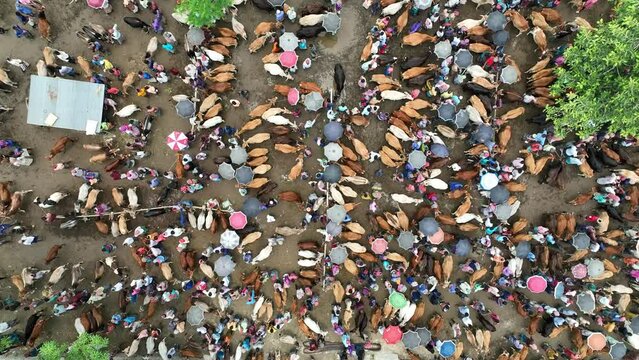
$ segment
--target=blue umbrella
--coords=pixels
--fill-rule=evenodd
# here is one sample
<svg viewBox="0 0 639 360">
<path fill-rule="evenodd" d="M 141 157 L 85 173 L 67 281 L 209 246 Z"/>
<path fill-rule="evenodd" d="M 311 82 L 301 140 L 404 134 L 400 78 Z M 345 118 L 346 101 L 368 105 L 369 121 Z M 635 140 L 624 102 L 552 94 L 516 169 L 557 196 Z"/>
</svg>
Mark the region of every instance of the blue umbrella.
<svg viewBox="0 0 639 360">
<path fill-rule="evenodd" d="M 456 52 L 454 61 L 457 66 L 462 69 L 464 69 L 470 66 L 473 62 L 473 57 L 471 52 L 465 49 L 461 49 Z"/>
<path fill-rule="evenodd" d="M 420 343 L 422 346 L 426 346 L 431 340 L 432 338 L 432 334 L 427 328 L 423 327 L 421 328 L 417 328 L 416 331 L 420 337 Z"/>
<path fill-rule="evenodd" d="M 562 282 L 558 282 L 553 292 L 553 295 L 555 299 L 559 299 L 564 295 L 565 289 L 565 284 Z"/>
<path fill-rule="evenodd" d="M 471 245 L 469 240 L 465 238 L 459 240 L 455 246 L 455 250 L 454 251 L 455 255 L 459 256 L 464 257 L 468 256 L 471 253 L 472 249 L 472 245 Z"/>
<path fill-rule="evenodd" d="M 446 146 L 442 144 L 438 143 L 434 143 L 430 145 L 430 151 L 432 156 L 438 158 L 445 158 L 449 156 L 449 152 Z"/>
<path fill-rule="evenodd" d="M 454 105 L 449 103 L 443 103 L 438 109 L 438 114 L 439 118 L 445 121 L 451 121 L 454 119 L 455 113 L 456 110 Z"/>
<path fill-rule="evenodd" d="M 495 132 L 493 128 L 489 125 L 485 124 L 480 124 L 472 135 L 472 140 L 477 143 L 481 143 L 487 145 L 490 143 L 494 143 Z"/>
<path fill-rule="evenodd" d="M 501 204 L 507 201 L 510 196 L 510 193 L 507 188 L 503 185 L 498 185 L 496 186 L 490 190 L 490 201 L 496 204 Z"/>
<path fill-rule="evenodd" d="M 253 171 L 250 167 L 246 166 L 241 166 L 241 167 L 237 169 L 235 173 L 235 177 L 238 183 L 244 185 L 248 184 L 253 180 L 254 176 Z"/>
<path fill-rule="evenodd" d="M 630 328 L 632 333 L 635 334 L 639 334 L 639 316 L 635 316 L 630 322 Z"/>
<path fill-rule="evenodd" d="M 425 236 L 429 236 L 435 234 L 438 230 L 440 226 L 436 219 L 435 219 L 431 217 L 426 217 L 419 221 L 419 229 Z"/>
<path fill-rule="evenodd" d="M 462 129 L 468 125 L 469 121 L 469 115 L 467 111 L 468 110 L 462 109 L 460 110 L 459 110 L 455 116 L 454 122 L 457 128 L 458 129 Z"/>
<path fill-rule="evenodd" d="M 343 128 L 342 124 L 336 121 L 332 121 L 325 124 L 323 131 L 323 133 L 325 137 L 329 142 L 333 142 L 338 140 L 342 137 L 344 129 Z"/>
<path fill-rule="evenodd" d="M 502 30 L 495 32 L 492 35 L 492 41 L 495 46 L 505 46 L 509 39 L 509 35 L 508 31 Z"/>
<path fill-rule="evenodd" d="M 622 342 L 616 342 L 610 346 L 609 354 L 613 360 L 619 360 L 623 359 L 627 352 L 627 350 L 626 345 Z"/>
<path fill-rule="evenodd" d="M 258 199 L 253 197 L 248 197 L 244 202 L 241 210 L 248 218 L 252 218 L 257 216 L 261 211 L 262 204 L 261 203 Z"/>
<path fill-rule="evenodd" d="M 572 238 L 572 245 L 578 250 L 584 250 L 589 248 L 591 239 L 590 238 L 587 234 L 582 232 L 577 232 L 579 233 L 574 234 Z"/>
<path fill-rule="evenodd" d="M 331 221 L 327 223 L 326 227 L 326 231 L 329 235 L 334 236 L 341 234 L 342 230 L 342 225 L 334 222 L 332 221 Z"/>
<path fill-rule="evenodd" d="M 224 179 L 229 180 L 235 178 L 235 170 L 232 165 L 232 164 L 225 162 L 218 166 L 218 172 L 220 176 Z"/>
<path fill-rule="evenodd" d="M 527 258 L 528 254 L 530 253 L 531 249 L 530 243 L 527 241 L 522 241 L 517 244 L 515 251 L 517 257 L 523 259 Z"/>
<path fill-rule="evenodd" d="M 498 11 L 494 11 L 489 14 L 487 19 L 486 22 L 486 26 L 491 30 L 494 32 L 504 30 L 505 26 L 506 26 L 507 20 L 504 14 Z"/>
<path fill-rule="evenodd" d="M 415 235 L 408 231 L 402 231 L 397 238 L 399 245 L 402 249 L 408 250 L 412 248 L 414 244 L 415 240 Z"/>
<path fill-rule="evenodd" d="M 445 340 L 441 345 L 439 351 L 441 356 L 446 357 L 450 357 L 454 354 L 456 350 L 456 346 L 454 342 L 450 340 Z"/>
<path fill-rule="evenodd" d="M 329 183 L 336 183 L 341 179 L 342 173 L 341 169 L 338 165 L 334 164 L 332 164 L 327 166 L 324 170 L 323 175 L 323 180 Z"/>
</svg>

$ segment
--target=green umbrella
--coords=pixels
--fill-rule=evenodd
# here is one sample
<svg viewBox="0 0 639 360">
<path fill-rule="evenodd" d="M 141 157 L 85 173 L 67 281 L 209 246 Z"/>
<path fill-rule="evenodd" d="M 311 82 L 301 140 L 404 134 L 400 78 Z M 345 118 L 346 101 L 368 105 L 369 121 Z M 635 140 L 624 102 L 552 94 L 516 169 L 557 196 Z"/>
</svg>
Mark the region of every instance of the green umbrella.
<svg viewBox="0 0 639 360">
<path fill-rule="evenodd" d="M 394 308 L 399 309 L 405 307 L 408 303 L 406 298 L 402 293 L 395 291 L 390 294 L 389 299 L 390 303 Z"/>
</svg>

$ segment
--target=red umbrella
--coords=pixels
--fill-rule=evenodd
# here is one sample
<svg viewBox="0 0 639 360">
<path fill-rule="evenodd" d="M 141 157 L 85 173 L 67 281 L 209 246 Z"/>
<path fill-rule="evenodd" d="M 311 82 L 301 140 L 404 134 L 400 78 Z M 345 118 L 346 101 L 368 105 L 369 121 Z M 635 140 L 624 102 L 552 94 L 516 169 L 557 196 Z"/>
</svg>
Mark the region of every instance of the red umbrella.
<svg viewBox="0 0 639 360">
<path fill-rule="evenodd" d="M 86 0 L 88 6 L 94 9 L 103 9 L 108 0 Z"/>
<path fill-rule="evenodd" d="M 389 344 L 393 344 L 397 343 L 402 340 L 403 333 L 400 327 L 398 326 L 389 326 L 384 329 L 383 335 L 383 339 Z"/>
<path fill-rule="evenodd" d="M 606 338 L 602 333 L 598 332 L 590 334 L 587 339 L 587 343 L 588 347 L 595 351 L 599 351 L 606 347 L 607 343 Z"/>
<path fill-rule="evenodd" d="M 587 272 L 588 270 L 586 265 L 584 264 L 577 264 L 572 267 L 571 271 L 573 275 L 576 279 L 582 279 L 586 277 L 587 277 Z"/>
<path fill-rule="evenodd" d="M 429 242 L 435 245 L 442 243 L 444 240 L 444 235 L 445 235 L 442 229 L 440 227 L 435 233 L 427 237 Z"/>
<path fill-rule="evenodd" d="M 378 254 L 382 254 L 387 250 L 388 246 L 388 242 L 385 239 L 381 238 L 376 238 L 371 244 L 371 248 L 374 253 L 380 255 Z"/>
<path fill-rule="evenodd" d="M 167 138 L 167 146 L 173 150 L 175 151 L 179 151 L 184 149 L 188 147 L 188 139 L 184 133 L 177 131 L 173 131 Z"/>
<path fill-rule="evenodd" d="M 527 286 L 529 290 L 533 293 L 540 293 L 544 292 L 547 287 L 547 283 L 546 279 L 541 276 L 536 275 L 528 278 L 527 282 Z"/>
<path fill-rule="evenodd" d="M 296 66 L 298 59 L 298 55 L 293 51 L 286 51 L 281 53 L 279 57 L 279 61 L 281 65 L 287 68 L 291 68 Z"/>
<path fill-rule="evenodd" d="M 297 105 L 300 99 L 300 93 L 298 89 L 294 88 L 290 88 L 287 95 L 287 98 L 289 105 Z"/>
<path fill-rule="evenodd" d="M 247 219 L 246 215 L 242 212 L 240 211 L 236 211 L 231 214 L 229 218 L 229 222 L 232 228 L 236 229 L 237 230 L 243 229 L 247 224 Z"/>
</svg>

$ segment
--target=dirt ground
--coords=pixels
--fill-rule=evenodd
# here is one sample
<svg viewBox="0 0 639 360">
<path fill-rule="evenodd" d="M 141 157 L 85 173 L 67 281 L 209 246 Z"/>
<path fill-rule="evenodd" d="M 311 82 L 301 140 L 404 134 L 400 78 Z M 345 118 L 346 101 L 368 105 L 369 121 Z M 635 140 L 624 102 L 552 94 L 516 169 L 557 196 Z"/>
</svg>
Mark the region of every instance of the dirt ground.
<svg viewBox="0 0 639 360">
<path fill-rule="evenodd" d="M 106 202 L 113 186 L 139 186 L 142 205 L 153 205 L 157 195 L 142 182 L 112 181 L 101 166 L 89 163 L 89 154 L 82 149 L 82 144 L 99 143 L 101 139 L 67 131 L 26 125 L 26 103 L 30 75 L 35 73 L 35 64 L 46 41 L 18 39 L 9 33 L 0 36 L 0 58 L 17 57 L 33 64 L 25 74 L 12 66 L 11 77 L 21 85 L 11 94 L 0 94 L 0 103 L 16 107 L 15 111 L 0 117 L 0 138 L 11 138 L 32 150 L 36 162 L 30 167 L 16 169 L 7 164 L 0 166 L 0 180 L 13 182 L 13 190 L 33 189 L 23 207 L 27 212 L 15 217 L 15 221 L 35 227 L 32 232 L 42 239 L 32 247 L 17 244 L 18 236 L 12 236 L 11 242 L 2 246 L 0 253 L 0 275 L 9 276 L 30 265 L 45 268 L 43 258 L 51 245 L 66 244 L 52 267 L 84 261 L 87 280 L 80 286 L 89 287 L 95 261 L 104 257 L 99 248 L 106 243 L 114 242 L 119 246 L 115 254 L 120 262 L 131 269 L 133 279 L 141 273 L 127 250 L 121 245 L 122 237 L 116 239 L 99 234 L 90 222 L 71 230 L 61 230 L 40 220 L 41 210 L 30 202 L 34 196 L 47 196 L 56 190 L 73 193 L 59 208 L 69 211 L 82 179 L 70 177 L 68 171 L 52 172 L 52 163 L 44 158 L 55 140 L 62 135 L 74 136 L 79 140 L 55 161 L 72 161 L 75 166 L 102 171 L 102 180 L 97 187 L 106 190 L 102 198 Z M 95 23 L 108 27 L 118 23 L 126 41 L 122 46 L 111 46 L 108 58 L 125 72 L 145 70 L 144 50 L 151 35 L 127 26 L 121 19 L 129 14 L 117 0 L 111 15 L 88 8 L 82 0 L 68 6 L 67 0 L 45 0 L 55 39 L 50 46 L 63 50 L 75 56 L 90 58 L 91 52 L 75 34 L 84 24 Z M 342 27 L 337 36 L 325 36 L 313 41 L 319 48 L 320 57 L 314 61 L 311 70 L 299 70 L 294 81 L 315 81 L 327 90 L 332 87 L 333 65 L 338 62 L 344 66 L 347 78 L 346 92 L 341 99 L 352 108 L 360 97 L 357 81 L 360 75 L 359 56 L 368 30 L 376 19 L 357 2 L 346 1 L 342 13 Z M 234 109 L 226 104 L 223 116 L 229 125 L 239 127 L 245 121 L 249 110 L 273 96 L 272 85 L 286 81 L 267 75 L 262 68 L 261 57 L 269 53 L 264 48 L 256 54 L 248 54 L 248 41 L 241 41 L 230 61 L 240 69 L 234 92 L 225 97 L 242 100 L 241 108 Z M 190 92 L 189 87 L 176 79 L 160 87 L 160 95 L 141 99 L 132 94 L 125 100 L 119 100 L 119 106 L 134 103 L 139 106 L 154 105 L 162 107 L 162 114 L 155 122 L 147 149 L 152 155 L 138 164 L 167 171 L 175 156 L 164 144 L 166 135 L 175 130 L 189 131 L 188 121 L 176 117 L 170 95 Z M 519 199 L 523 202 L 519 215 L 537 224 L 544 212 L 575 211 L 565 202 L 576 194 L 590 188 L 595 180 L 577 177 L 574 167 L 568 168 L 575 175 L 568 189 L 562 191 L 538 183 L 536 178 L 522 177 L 530 187 Z M 261 265 L 261 269 L 276 269 L 282 273 L 297 270 L 296 241 L 306 239 L 320 239 L 312 225 L 302 236 L 289 238 Z M 255 252 L 259 251 L 276 226 L 300 226 L 303 214 L 293 205 L 283 203 L 267 212 L 277 218 L 276 223 L 266 223 L 266 211 L 254 220 L 267 236 L 249 247 Z M 191 195 L 173 192 L 167 204 L 188 198 L 199 204 L 209 198 L 228 199 L 239 208 L 242 198 L 232 182 L 209 183 L 204 190 Z M 295 156 L 272 152 L 269 162 L 273 167 L 268 176 L 279 184 L 278 190 L 296 190 L 306 197 L 313 189 L 303 181 L 287 182 L 282 179 L 294 163 Z M 492 300 L 485 304 L 504 319 L 493 339 L 494 355 L 509 346 L 502 335 L 521 332 L 523 322 L 510 306 L 498 309 Z M 515 37 L 516 31 L 508 25 L 512 37 L 505 53 L 512 55 L 522 70 L 529 68 L 537 59 L 536 48 L 530 36 Z M 72 340 L 77 336 L 72 324 L 79 311 L 72 311 L 49 321 L 40 339 Z M 522 136 L 539 128 L 523 120 L 539 111 L 528 107 L 526 115 L 514 123 L 511 150 L 504 156 L 504 161 L 513 160 L 522 146 Z M 249 33 L 249 41 L 255 39 L 251 29 L 260 21 L 274 21 L 274 15 L 259 10 L 249 3 L 239 7 L 239 18 Z M 374 119 L 369 127 L 355 131 L 371 150 L 380 148 L 386 125 Z M 374 182 L 380 182 L 387 193 L 402 191 L 401 184 L 391 181 L 392 171 L 384 166 L 384 177 L 373 177 L 380 164 L 367 165 L 367 176 Z M 330 328 L 329 308 L 332 296 L 328 291 L 322 294 L 321 305 L 311 314 L 325 330 Z M 183 68 L 187 60 L 182 45 L 174 56 L 159 50 L 155 60 L 167 67 Z M 195 231 L 190 234 L 192 248 L 199 252 L 210 243 L 219 243 L 219 236 Z M 141 217 L 130 222 L 129 227 L 145 224 L 149 227 L 161 227 L 177 222 L 176 214 L 146 220 Z M 7 28 L 16 23 L 12 0 L 0 2 L 0 26 Z M 120 327 L 109 336 L 113 349 L 126 347 L 134 336 Z M 608 14 L 608 4 L 603 0 L 594 9 L 579 15 L 592 22 Z M 476 18 L 488 12 L 488 6 L 478 9 L 471 3 L 462 7 L 459 19 Z M 454 161 L 465 162 L 461 152 L 467 147 L 467 142 L 447 140 Z M 0 322 L 18 317 L 21 330 L 30 312 L 21 310 L 16 312 L 0 311 Z M 170 18 L 164 27 L 181 41 L 187 28 Z M 399 57 L 423 51 L 424 47 L 400 50 L 399 39 L 393 38 L 391 52 Z M 275 335 L 268 335 L 265 351 L 289 350 L 290 346 L 280 344 Z M 7 279 L 0 282 L 0 297 L 17 296 L 17 292 Z M 316 154 L 320 154 L 314 143 L 324 119 L 321 115 L 313 133 L 306 140 Z M 103 301 L 105 315 L 116 311 L 117 296 L 113 295 Z M 364 200 L 352 216 L 364 223 L 367 204 Z M 167 344 L 181 343 L 196 331 L 188 326 L 186 335 L 167 339 Z M 244 315 L 250 315 L 250 307 L 237 300 L 232 309 Z M 315 160 L 307 159 L 304 169 L 313 175 L 320 167 Z M 165 15 L 169 17 L 174 3 L 167 0 L 158 2 Z M 566 20 L 574 17 L 574 10 L 563 4 L 559 8 Z M 209 148 L 209 158 L 228 155 L 228 151 Z M 216 168 L 210 159 L 199 164 L 209 173 Z M 151 325 L 166 329 L 158 314 L 150 321 Z M 241 89 L 250 90 L 250 100 L 246 101 L 236 93 Z M 153 15 L 147 10 L 136 15 L 150 23 Z M 234 280 L 251 266 L 239 263 Z M 297 334 L 296 325 L 292 323 L 284 328 L 283 333 Z M 405 357 L 401 345 L 386 349 Z M 110 273 L 101 282 L 113 284 L 118 280 Z M 129 312 L 143 314 L 139 304 L 129 306 Z M 442 206 L 448 211 L 456 205 L 443 201 Z M 67 277 L 56 288 L 68 286 L 71 279 Z M 429 305 L 423 321 L 436 310 Z M 298 25 L 285 22 L 286 29 L 296 30 Z M 298 123 L 314 117 L 304 112 Z M 445 295 L 455 307 L 460 299 Z M 150 268 L 149 273 L 161 277 L 158 268 Z M 383 200 L 381 208 L 393 208 L 392 204 Z M 289 4 L 298 8 L 304 2 L 295 0 Z M 422 358 L 433 358 L 428 352 L 420 352 Z M 412 206 L 403 206 L 409 214 L 415 211 Z M 168 246 L 170 253 L 176 255 L 175 246 Z M 198 152 L 195 146 L 188 152 L 194 155 Z M 380 300 L 388 295 L 380 292 L 377 296 Z M 178 278 L 185 276 L 175 267 Z M 444 337 L 452 335 L 448 326 Z M 449 314 L 452 318 L 456 311 L 454 306 Z M 332 333 L 328 340 L 339 340 Z M 267 297 L 273 287 L 266 286 Z M 523 81 L 516 89 L 523 90 Z M 544 301 L 555 302 L 547 296 Z M 300 59 L 309 55 L 307 50 Z M 411 17 L 409 24 L 417 19 Z"/>
</svg>

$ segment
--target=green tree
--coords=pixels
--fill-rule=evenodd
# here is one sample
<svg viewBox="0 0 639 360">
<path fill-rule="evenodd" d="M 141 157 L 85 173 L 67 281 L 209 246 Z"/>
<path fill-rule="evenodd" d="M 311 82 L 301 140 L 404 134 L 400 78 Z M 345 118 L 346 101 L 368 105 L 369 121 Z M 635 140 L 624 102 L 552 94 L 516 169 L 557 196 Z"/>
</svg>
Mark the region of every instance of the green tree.
<svg viewBox="0 0 639 360">
<path fill-rule="evenodd" d="M 187 15 L 187 21 L 189 25 L 197 27 L 207 26 L 212 24 L 223 17 L 229 7 L 233 5 L 233 0 L 182 0 L 176 7 L 176 11 Z"/>
<path fill-rule="evenodd" d="M 66 360 L 109 360 L 110 356 L 108 350 L 108 338 L 93 334 L 83 333 L 67 348 L 66 344 L 57 343 L 56 341 L 48 341 L 44 343 L 39 352 L 39 360 L 59 360 L 64 358 Z"/>
<path fill-rule="evenodd" d="M 547 117 L 554 122 L 557 131 L 561 136 L 572 130 L 583 138 L 600 130 L 606 130 L 610 132 L 618 132 L 624 135 L 639 135 L 639 0 L 617 0 L 614 10 L 614 18 L 606 23 L 600 21 L 596 29 L 591 31 L 584 29 L 580 30 L 573 44 L 565 53 L 566 67 L 557 69 L 557 80 L 551 87 L 552 94 L 559 97 L 554 106 L 546 107 Z"/>
</svg>

